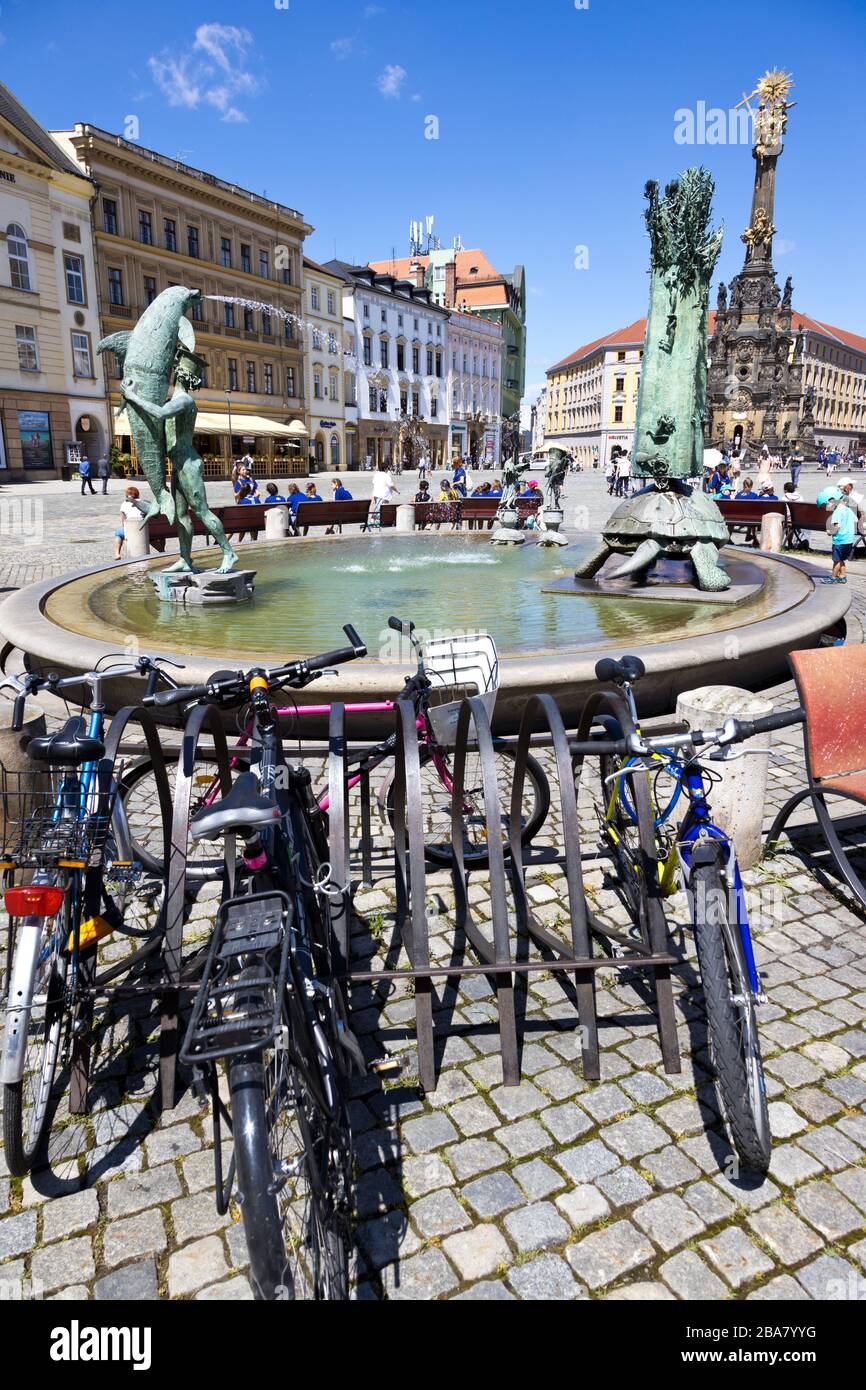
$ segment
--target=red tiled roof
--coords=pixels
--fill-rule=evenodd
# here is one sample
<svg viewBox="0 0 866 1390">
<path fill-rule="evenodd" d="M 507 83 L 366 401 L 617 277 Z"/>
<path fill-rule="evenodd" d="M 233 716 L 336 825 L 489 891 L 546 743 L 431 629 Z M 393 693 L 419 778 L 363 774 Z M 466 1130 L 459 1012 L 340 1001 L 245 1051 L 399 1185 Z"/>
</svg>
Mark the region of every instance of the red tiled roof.
<svg viewBox="0 0 866 1390">
<path fill-rule="evenodd" d="M 603 347 L 642 345 L 645 338 L 647 321 L 644 317 L 625 327 L 586 344 L 548 370 L 548 375 L 585 359 Z M 847 347 L 860 352 L 866 352 L 866 338 L 832 326 L 794 310 L 791 323 L 796 331 L 801 328 L 835 340 L 840 347 Z M 711 337 L 714 330 L 716 313 L 711 311 L 708 318 L 708 330 Z"/>
<path fill-rule="evenodd" d="M 456 252 L 456 274 L 458 287 L 465 284 L 470 285 L 475 281 L 498 280 L 504 279 L 480 249 Z M 390 274 L 399 279 L 406 279 L 410 277 L 410 267 L 416 262 L 420 263 L 426 270 L 430 262 L 430 256 L 424 255 L 369 262 L 371 268 L 379 274 Z"/>
</svg>

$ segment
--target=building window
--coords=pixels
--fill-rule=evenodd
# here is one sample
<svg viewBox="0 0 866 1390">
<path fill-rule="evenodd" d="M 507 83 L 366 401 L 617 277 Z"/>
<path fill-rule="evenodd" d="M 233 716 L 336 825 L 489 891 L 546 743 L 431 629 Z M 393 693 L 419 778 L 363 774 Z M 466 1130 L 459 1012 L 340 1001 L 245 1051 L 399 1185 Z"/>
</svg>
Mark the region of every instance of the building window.
<svg viewBox="0 0 866 1390">
<path fill-rule="evenodd" d="M 408 395 L 407 391 L 403 390 L 400 393 L 400 408 L 402 414 L 406 414 L 408 409 Z"/>
<path fill-rule="evenodd" d="M 387 413 L 388 407 L 388 398 L 387 391 L 381 389 L 378 394 L 379 398 L 379 409 L 380 413 Z"/>
<path fill-rule="evenodd" d="M 192 319 L 196 322 L 202 322 L 204 317 L 202 302 L 199 300 L 192 303 L 191 309 Z"/>
<path fill-rule="evenodd" d="M 73 359 L 73 373 L 75 377 L 93 378 L 92 361 L 89 334 L 73 331 L 71 335 Z"/>
<path fill-rule="evenodd" d="M 234 304 L 224 303 L 224 323 L 226 327 L 233 328 L 235 327 L 235 308 Z"/>
<path fill-rule="evenodd" d="M 228 360 L 228 390 L 235 393 L 238 389 L 238 380 L 237 359 L 229 357 Z"/>
<path fill-rule="evenodd" d="M 616 377 L 615 380 L 615 391 L 618 393 L 622 393 L 624 390 L 625 382 L 623 377 Z"/>
<path fill-rule="evenodd" d="M 20 225 L 12 223 L 7 226 L 7 246 L 10 268 L 11 284 L 13 288 L 30 291 L 32 287 L 31 283 L 28 248 L 26 234 Z"/>
<path fill-rule="evenodd" d="M 259 274 L 261 278 L 269 279 L 269 258 L 268 251 L 260 250 L 259 259 Z"/>
<path fill-rule="evenodd" d="M 103 230 L 107 233 L 114 235 L 118 233 L 117 205 L 116 201 L 108 198 L 103 198 L 102 202 L 103 214 Z"/>
<path fill-rule="evenodd" d="M 271 336 L 271 316 L 268 311 L 262 310 L 262 331 L 265 336 Z"/>
<path fill-rule="evenodd" d="M 191 258 L 199 258 L 199 232 L 197 227 L 193 226 L 188 226 L 188 253 Z"/>
<path fill-rule="evenodd" d="M 381 317 L 381 321 L 383 324 L 387 323 L 387 313 L 385 309 L 381 309 L 380 313 Z"/>
<path fill-rule="evenodd" d="M 318 310 L 320 306 L 319 299 L 319 290 L 317 285 L 313 284 L 310 289 L 310 297 L 311 309 Z"/>
<path fill-rule="evenodd" d="M 273 395 L 273 368 L 271 364 L 265 364 L 263 369 L 264 373 L 264 393 L 268 395 Z"/>
<path fill-rule="evenodd" d="M 434 395 L 431 399 L 431 419 L 436 419 L 438 416 L 438 400 Z"/>
<path fill-rule="evenodd" d="M 16 330 L 19 370 L 27 372 L 39 372 L 38 348 L 36 331 L 35 327 L 17 325 Z"/>
<path fill-rule="evenodd" d="M 108 296 L 110 305 L 121 306 L 124 304 L 124 299 L 122 277 L 121 269 L 109 267 L 107 271 L 108 281 Z"/>
<path fill-rule="evenodd" d="M 246 273 L 251 273 L 251 247 L 247 244 L 241 244 L 240 250 L 241 256 L 241 270 Z"/>
<path fill-rule="evenodd" d="M 322 383 L 321 368 L 315 367 L 313 375 L 313 394 L 316 399 L 322 399 Z"/>
<path fill-rule="evenodd" d="M 287 397 L 292 398 L 296 396 L 295 383 L 295 367 L 288 367 L 286 370 L 286 385 Z"/>
<path fill-rule="evenodd" d="M 340 443 L 338 435 L 331 435 L 331 466 L 332 470 L 338 470 L 340 466 Z"/>
<path fill-rule="evenodd" d="M 247 391 L 251 393 L 256 393 L 256 374 L 254 362 L 247 362 L 246 372 L 247 376 Z"/>
<path fill-rule="evenodd" d="M 245 307 L 244 312 L 244 330 L 248 332 L 254 332 L 254 325 L 253 310 Z"/>
<path fill-rule="evenodd" d="M 382 339 L 380 342 L 380 347 L 381 363 L 382 367 L 387 369 L 389 366 L 389 344 L 387 339 Z"/>
<path fill-rule="evenodd" d="M 438 379 L 442 377 L 442 350 L 437 350 L 435 358 L 435 373 Z"/>
<path fill-rule="evenodd" d="M 320 329 L 313 327 L 311 337 L 312 349 L 315 351 L 320 351 L 322 343 Z"/>
<path fill-rule="evenodd" d="M 327 311 L 329 315 L 335 315 L 335 295 L 333 291 L 328 291 L 327 296 Z"/>
<path fill-rule="evenodd" d="M 363 304 L 363 319 L 369 320 L 370 315 L 369 308 L 369 304 Z"/>
<path fill-rule="evenodd" d="M 176 223 L 174 219 L 164 218 L 164 243 L 165 249 L 173 252 L 177 250 L 176 227 Z"/>
<path fill-rule="evenodd" d="M 457 373 L 458 367 L 458 359 L 457 354 L 454 350 L 452 353 L 452 371 Z"/>
<path fill-rule="evenodd" d="M 226 268 L 231 268 L 232 264 L 232 259 L 231 242 L 229 238 L 221 238 L 221 265 Z"/>
<path fill-rule="evenodd" d="M 372 366 L 372 343 L 370 337 L 365 337 L 363 341 L 363 362 L 365 366 Z"/>
<path fill-rule="evenodd" d="M 153 244 L 152 224 L 152 220 L 150 212 L 139 209 L 139 239 L 142 244 L 149 245 Z"/>
<path fill-rule="evenodd" d="M 402 313 L 398 313 L 397 321 L 398 323 L 398 327 L 401 328 L 404 326 L 404 317 Z"/>
<path fill-rule="evenodd" d="M 623 406 L 616 406 L 614 409 L 614 423 L 623 423 Z"/>
<path fill-rule="evenodd" d="M 337 351 L 337 341 L 336 336 L 332 331 L 328 336 L 328 350 L 330 355 L 336 355 Z"/>
<path fill-rule="evenodd" d="M 284 321 L 284 335 L 287 341 L 294 341 L 294 324 L 288 317 Z"/>
<path fill-rule="evenodd" d="M 418 417 L 420 413 L 420 399 L 419 392 L 413 391 L 412 396 L 413 416 Z"/>
<path fill-rule="evenodd" d="M 414 374 L 419 374 L 420 370 L 420 348 L 417 347 L 413 347 L 412 352 L 412 370 Z"/>
<path fill-rule="evenodd" d="M 282 282 L 288 285 L 292 284 L 292 272 L 291 263 L 282 268 Z"/>
<path fill-rule="evenodd" d="M 338 393 L 338 381 L 336 373 L 332 372 L 330 375 L 329 392 L 331 401 L 337 402 L 339 398 Z"/>
<path fill-rule="evenodd" d="M 427 371 L 428 376 L 433 374 L 434 357 L 432 349 L 428 348 L 426 353 Z"/>
<path fill-rule="evenodd" d="M 397 347 L 397 369 L 401 371 L 405 370 L 405 346 L 402 342 L 398 342 Z"/>
<path fill-rule="evenodd" d="M 156 297 L 157 291 L 157 285 L 156 278 L 148 275 L 143 275 L 143 290 L 145 306 L 150 305 Z"/>
<path fill-rule="evenodd" d="M 626 359 L 626 355 L 625 351 L 619 351 L 617 354 L 617 362 L 624 362 Z"/>
<path fill-rule="evenodd" d="M 369 389 L 369 409 L 371 413 L 377 413 L 378 403 L 378 392 L 376 388 L 371 386 Z"/>
<path fill-rule="evenodd" d="M 64 258 L 66 281 L 67 299 L 69 303 L 82 305 L 86 303 L 83 262 L 82 257 L 65 253 Z"/>
<path fill-rule="evenodd" d="M 437 324 L 437 339 L 441 339 L 442 333 L 442 328 L 441 324 Z"/>
</svg>

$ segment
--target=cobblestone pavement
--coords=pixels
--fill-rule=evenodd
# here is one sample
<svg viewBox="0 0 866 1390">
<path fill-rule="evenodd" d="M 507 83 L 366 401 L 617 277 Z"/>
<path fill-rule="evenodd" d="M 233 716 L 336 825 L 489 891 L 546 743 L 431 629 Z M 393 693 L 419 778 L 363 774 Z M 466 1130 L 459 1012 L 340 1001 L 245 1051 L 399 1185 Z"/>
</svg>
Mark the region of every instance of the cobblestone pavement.
<svg viewBox="0 0 866 1390">
<path fill-rule="evenodd" d="M 523 1082 L 518 1089 L 502 1087 L 494 997 L 484 977 L 466 977 L 457 991 L 440 981 L 436 990 L 440 1082 L 434 1095 L 420 1095 L 415 1076 L 413 989 L 405 982 L 357 987 L 353 999 L 355 1024 L 368 1055 L 397 1054 L 405 1065 L 398 1081 L 372 1076 L 354 1085 L 351 1112 L 357 1160 L 357 1297 L 364 1299 L 865 1299 L 866 1282 L 866 922 L 829 869 L 803 813 L 795 841 L 745 875 L 758 959 L 768 998 L 760 1019 L 775 1141 L 770 1175 L 763 1181 L 735 1171 L 709 1073 L 703 1012 L 683 901 L 671 899 L 672 938 L 683 959 L 674 983 L 683 1072 L 664 1073 L 650 1003 L 641 981 L 610 968 L 597 978 L 603 1079 L 589 1085 L 581 1075 L 573 995 L 561 977 L 535 973 L 521 998 Z M 24 1181 L 10 1178 L 0 1156 L 0 1294 L 68 1299 L 249 1299 L 243 1231 L 235 1208 L 223 1219 L 215 1213 L 210 1118 L 186 1089 L 174 1111 L 160 1117 L 156 1105 L 157 1020 L 146 1002 L 107 1009 L 97 1029 L 90 1114 L 84 1121 L 60 1112 L 49 1165 Z M 378 845 L 376 882 L 357 893 L 354 962 L 408 963 L 392 941 L 394 904 L 385 838 Z M 526 874 L 538 918 L 555 931 L 568 921 L 561 874 L 554 857 L 559 814 L 556 802 Z M 465 943 L 455 938 L 451 878 L 442 871 L 428 874 L 427 897 L 435 959 L 460 960 Z M 802 734 L 788 730 L 779 736 L 767 793 L 766 824 L 803 777 Z M 617 925 L 628 921 L 614 885 L 596 865 L 586 875 L 593 910 Z M 583 848 L 592 848 L 598 827 L 592 780 L 580 789 L 579 814 Z M 215 906 L 210 889 L 191 907 L 189 939 L 204 939 Z M 477 874 L 469 892 L 480 925 L 489 918 L 486 878 Z M 861 633 L 866 583 L 853 580 L 853 634 Z M 772 693 L 776 706 L 794 703 L 789 684 Z M 108 960 L 129 948 L 121 941 L 103 948 Z"/>
</svg>

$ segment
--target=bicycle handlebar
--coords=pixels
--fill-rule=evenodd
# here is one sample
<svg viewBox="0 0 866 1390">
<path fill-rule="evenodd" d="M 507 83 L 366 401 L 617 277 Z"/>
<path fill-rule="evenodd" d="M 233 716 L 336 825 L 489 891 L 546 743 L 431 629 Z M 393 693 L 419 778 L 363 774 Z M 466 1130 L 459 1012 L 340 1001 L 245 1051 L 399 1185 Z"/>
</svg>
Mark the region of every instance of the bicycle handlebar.
<svg viewBox="0 0 866 1390">
<path fill-rule="evenodd" d="M 629 757 L 646 755 L 654 752 L 678 749 L 694 749 L 711 744 L 718 744 L 721 748 L 743 742 L 772 731 L 805 722 L 805 711 L 801 708 L 791 711 L 781 711 L 753 721 L 727 720 L 721 728 L 706 731 L 696 730 L 653 738 L 645 738 L 639 734 L 617 740 L 594 739 L 584 743 L 570 743 L 573 757 L 594 756 Z"/>
</svg>

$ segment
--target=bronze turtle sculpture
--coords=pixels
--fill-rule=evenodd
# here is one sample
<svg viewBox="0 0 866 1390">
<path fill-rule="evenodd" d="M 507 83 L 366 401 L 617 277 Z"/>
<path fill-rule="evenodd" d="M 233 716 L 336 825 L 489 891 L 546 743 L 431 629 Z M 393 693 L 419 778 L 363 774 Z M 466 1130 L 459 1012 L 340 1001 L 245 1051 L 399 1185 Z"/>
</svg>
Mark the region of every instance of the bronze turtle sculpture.
<svg viewBox="0 0 866 1390">
<path fill-rule="evenodd" d="M 625 554 L 629 559 L 607 577 L 614 579 L 633 576 L 643 583 L 651 566 L 660 557 L 690 560 L 698 587 L 703 591 L 723 591 L 730 586 L 730 578 L 718 563 L 718 550 L 730 541 L 728 529 L 718 508 L 710 497 L 678 480 L 670 480 L 665 488 L 652 484 L 625 501 L 612 513 L 605 527 L 601 543 L 576 570 L 577 577 L 590 577 L 598 571 L 611 553 Z"/>
</svg>

